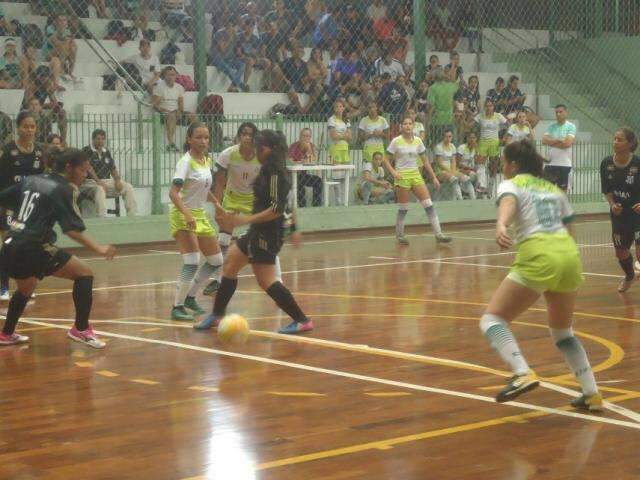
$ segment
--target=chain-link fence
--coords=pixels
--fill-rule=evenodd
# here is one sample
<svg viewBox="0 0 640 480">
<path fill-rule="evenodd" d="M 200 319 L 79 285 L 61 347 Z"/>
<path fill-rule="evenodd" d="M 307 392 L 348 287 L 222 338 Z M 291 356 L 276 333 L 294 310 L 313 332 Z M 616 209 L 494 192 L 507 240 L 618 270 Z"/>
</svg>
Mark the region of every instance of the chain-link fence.
<svg viewBox="0 0 640 480">
<path fill-rule="evenodd" d="M 212 134 L 211 148 L 215 153 L 232 143 L 239 121 L 252 119 L 261 126 L 282 127 L 290 144 L 300 139 L 302 127 L 309 127 L 321 162 L 331 162 L 331 116 L 351 126 L 350 161 L 356 165 L 354 177 L 360 174 L 368 121 L 384 116 L 388 125 L 382 139 L 384 143 L 399 133 L 399 122 L 408 113 L 418 122 L 416 130 L 432 153 L 448 128 L 453 130 L 456 147 L 465 142 L 470 132 L 482 133 L 476 120 L 490 98 L 507 120 L 501 136 L 521 111 L 538 139 L 555 120 L 554 106 L 565 103 L 579 132 L 573 159 L 581 172 L 593 169 L 607 150 L 611 133 L 622 123 L 640 125 L 636 75 L 632 74 L 634 63 L 608 53 L 612 50 L 627 53 L 637 31 L 640 6 L 629 0 L 499 2 L 484 0 L 258 0 L 250 2 L 231 0 L 24 0 L 0 3 L 0 110 L 11 116 L 26 108 L 38 118 L 38 141 L 45 141 L 50 134 L 59 134 L 65 144 L 77 147 L 89 146 L 93 129 L 104 128 L 111 146 L 126 163 L 125 174 L 138 186 L 166 185 L 184 138 L 186 125 L 197 117 L 208 120 Z M 0 135 L 5 143 L 10 137 L 11 121 L 0 118 Z M 579 189 L 592 195 L 592 187 Z M 336 103 L 345 109 L 337 114 Z"/>
</svg>

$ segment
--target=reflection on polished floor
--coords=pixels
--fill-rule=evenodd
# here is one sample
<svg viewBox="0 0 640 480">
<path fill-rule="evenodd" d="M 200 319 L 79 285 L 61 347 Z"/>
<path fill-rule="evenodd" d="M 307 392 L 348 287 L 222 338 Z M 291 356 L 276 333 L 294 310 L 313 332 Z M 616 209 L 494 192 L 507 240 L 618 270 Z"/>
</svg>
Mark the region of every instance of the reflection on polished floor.
<svg viewBox="0 0 640 480">
<path fill-rule="evenodd" d="M 301 248 L 284 247 L 282 258 L 285 282 L 316 323 L 316 330 L 302 337 L 285 337 L 272 332 L 287 321 L 249 275 L 242 278 L 229 310 L 247 316 L 253 332 L 246 346 L 223 346 L 213 332 L 195 332 L 190 325 L 168 320 L 179 261 L 172 245 L 124 247 L 114 262 L 90 259 L 96 275 L 93 322 L 109 345 L 99 352 L 68 341 L 64 333 L 74 313 L 68 283 L 48 278 L 18 329 L 33 338 L 27 346 L 0 349 L 2 421 L 0 425 L 0 479 L 404 479 L 640 479 L 637 443 L 640 432 L 640 362 L 640 284 L 621 296 L 615 291 L 620 274 L 606 219 L 583 220 L 577 227 L 587 280 L 578 300 L 575 329 L 584 342 L 610 408 L 602 416 L 577 414 L 567 404 L 577 387 L 549 337 L 542 303 L 519 319 L 514 328 L 527 358 L 546 384 L 520 399 L 517 405 L 498 405 L 491 400 L 508 373 L 479 333 L 478 320 L 485 305 L 513 259 L 513 252 L 501 252 L 493 241 L 492 224 L 450 227 L 455 242 L 449 247 L 438 247 L 424 229 L 412 231 L 410 247 L 398 247 L 390 231 L 311 235 Z"/>
</svg>

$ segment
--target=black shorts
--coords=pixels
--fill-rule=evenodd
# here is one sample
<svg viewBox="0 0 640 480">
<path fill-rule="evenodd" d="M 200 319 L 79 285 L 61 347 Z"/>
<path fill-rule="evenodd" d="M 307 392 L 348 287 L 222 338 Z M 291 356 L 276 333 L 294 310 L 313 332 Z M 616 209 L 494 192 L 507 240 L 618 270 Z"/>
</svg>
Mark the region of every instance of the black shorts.
<svg viewBox="0 0 640 480">
<path fill-rule="evenodd" d="M 236 244 L 243 254 L 247 256 L 250 264 L 260 264 L 275 265 L 277 253 L 273 253 L 267 249 L 268 247 L 267 242 L 254 232 L 247 232 L 236 241 Z"/>
<path fill-rule="evenodd" d="M 634 242 L 640 243 L 640 215 L 630 212 L 623 211 L 623 213 L 618 216 L 611 214 L 612 232 L 612 240 L 615 248 L 625 249 L 628 250 Z"/>
<path fill-rule="evenodd" d="M 13 238 L 8 238 L 4 243 L 0 252 L 0 266 L 11 278 L 18 279 L 23 279 L 34 277 L 41 279 L 54 273 L 59 270 L 68 263 L 72 256 L 65 251 L 51 244 L 29 243 L 13 243 Z"/>
<path fill-rule="evenodd" d="M 544 178 L 550 182 L 554 184 L 560 188 L 566 191 L 568 189 L 569 181 L 569 175 L 571 171 L 572 167 L 559 166 L 549 165 L 544 166 Z"/>
</svg>

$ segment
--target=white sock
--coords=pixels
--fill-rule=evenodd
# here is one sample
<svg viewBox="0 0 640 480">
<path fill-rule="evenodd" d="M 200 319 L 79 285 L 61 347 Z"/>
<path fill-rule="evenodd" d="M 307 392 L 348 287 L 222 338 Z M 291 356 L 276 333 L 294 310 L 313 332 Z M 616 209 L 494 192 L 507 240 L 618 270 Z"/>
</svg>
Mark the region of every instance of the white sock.
<svg viewBox="0 0 640 480">
<path fill-rule="evenodd" d="M 279 256 L 276 256 L 275 261 L 275 271 L 276 281 L 282 283 L 282 274 Z"/>
<path fill-rule="evenodd" d="M 399 204 L 399 209 L 397 213 L 396 224 L 396 237 L 400 237 L 404 236 L 405 221 L 409 206 L 408 204 Z"/>
<path fill-rule="evenodd" d="M 435 235 L 441 235 L 442 232 L 439 220 L 431 199 L 430 198 L 421 201 L 420 204 L 424 208 L 426 213 Z"/>
<path fill-rule="evenodd" d="M 198 269 L 199 259 L 199 252 L 183 254 L 183 265 L 179 276 L 178 277 L 176 285 L 176 292 L 174 306 L 179 306 L 184 305 L 184 301 L 190 289 L 191 283 Z"/>
<path fill-rule="evenodd" d="M 189 291 L 187 295 L 191 297 L 195 297 L 199 291 L 205 287 L 211 277 L 215 275 L 222 265 L 223 261 L 222 253 L 220 253 L 206 257 L 206 261 L 200 267 L 191 282 Z"/>
<path fill-rule="evenodd" d="M 528 373 L 530 369 L 520 350 L 516 340 L 506 321 L 497 315 L 489 314 L 484 314 L 480 321 L 480 328 L 492 346 L 500 355 L 507 364 L 509 364 L 514 374 L 519 375 Z"/>
<path fill-rule="evenodd" d="M 579 339 L 575 337 L 571 328 L 565 329 L 558 329 L 550 328 L 551 335 L 557 347 L 564 355 L 566 361 L 579 383 L 584 394 L 590 396 L 596 394 L 598 390 L 593 371 L 591 367 L 585 350 Z"/>
</svg>

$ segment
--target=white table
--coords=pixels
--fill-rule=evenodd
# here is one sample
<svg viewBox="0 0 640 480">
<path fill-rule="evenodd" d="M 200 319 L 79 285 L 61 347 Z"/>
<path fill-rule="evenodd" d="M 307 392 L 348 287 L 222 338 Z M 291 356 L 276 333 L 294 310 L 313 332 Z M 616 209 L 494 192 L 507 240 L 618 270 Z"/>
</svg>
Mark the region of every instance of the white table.
<svg viewBox="0 0 640 480">
<path fill-rule="evenodd" d="M 350 173 L 355 170 L 355 165 L 349 164 L 296 164 L 294 165 L 288 165 L 287 168 L 292 174 L 292 188 L 294 192 L 294 205 L 297 209 L 297 190 L 298 186 L 297 175 L 299 171 L 321 171 L 323 178 L 323 193 L 325 206 L 328 206 L 328 193 L 326 190 L 326 175 L 331 171 L 341 171 L 345 172 L 344 185 L 344 205 L 348 206 L 350 190 Z"/>
</svg>

